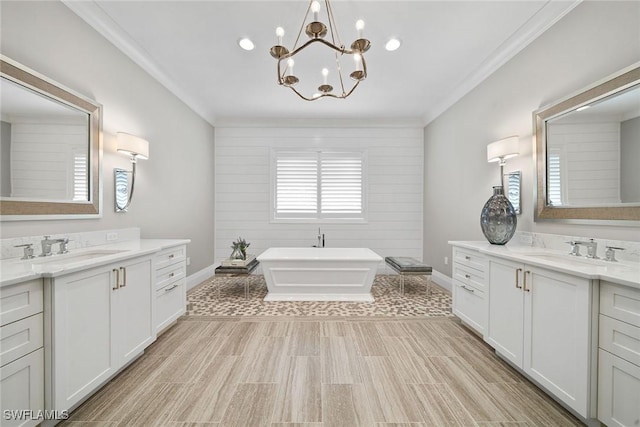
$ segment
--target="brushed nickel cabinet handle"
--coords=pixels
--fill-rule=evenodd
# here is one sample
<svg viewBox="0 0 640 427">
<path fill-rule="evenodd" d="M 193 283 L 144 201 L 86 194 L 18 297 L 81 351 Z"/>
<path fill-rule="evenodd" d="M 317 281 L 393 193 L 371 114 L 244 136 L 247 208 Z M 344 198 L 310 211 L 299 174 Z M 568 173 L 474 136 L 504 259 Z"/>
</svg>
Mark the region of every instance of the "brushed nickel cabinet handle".
<svg viewBox="0 0 640 427">
<path fill-rule="evenodd" d="M 169 256 L 169 260 L 170 259 L 174 258 L 175 255 L 174 254 L 170 254 Z"/>
<path fill-rule="evenodd" d="M 179 286 L 178 284 L 174 284 L 172 287 L 165 289 L 165 293 L 168 292 L 169 292 L 173 290 Z"/>
<path fill-rule="evenodd" d="M 170 279 L 172 277 L 174 277 L 175 273 L 174 274 L 173 272 L 169 274 Z"/>
<path fill-rule="evenodd" d="M 469 279 L 472 277 L 470 275 L 466 274 L 465 273 L 465 278 Z"/>
<path fill-rule="evenodd" d="M 519 284 L 519 272 L 520 272 L 524 271 L 520 268 L 518 268 L 515 273 L 516 275 L 516 285 L 515 283 L 516 288 L 520 289 L 524 288 Z"/>
<path fill-rule="evenodd" d="M 119 289 L 119 271 L 120 270 L 116 269 L 111 270 L 115 273 L 115 287 L 112 288 L 112 290 L 116 290 Z"/>
<path fill-rule="evenodd" d="M 471 257 L 469 256 L 465 256 L 466 261 L 467 260 L 471 260 Z"/>
<path fill-rule="evenodd" d="M 461 288 L 471 293 L 475 293 L 476 292 L 472 289 L 468 288 L 467 287 L 463 285 L 462 287 L 461 285 Z"/>
<path fill-rule="evenodd" d="M 122 270 L 123 276 L 123 281 L 121 286 L 119 287 L 125 287 L 127 284 L 127 280 L 126 267 L 120 267 L 121 272 Z"/>
<path fill-rule="evenodd" d="M 524 291 L 529 292 L 531 291 L 529 290 L 531 289 L 527 288 L 527 274 L 530 274 L 531 272 L 527 270 L 527 271 L 524 272 L 524 278 L 523 287 Z"/>
</svg>

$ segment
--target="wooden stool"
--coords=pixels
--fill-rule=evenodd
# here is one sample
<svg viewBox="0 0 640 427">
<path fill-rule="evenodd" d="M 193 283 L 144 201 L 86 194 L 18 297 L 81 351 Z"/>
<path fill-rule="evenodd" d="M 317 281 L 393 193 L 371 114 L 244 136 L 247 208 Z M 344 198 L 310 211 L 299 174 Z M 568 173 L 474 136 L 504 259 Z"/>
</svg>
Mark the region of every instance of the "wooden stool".
<svg viewBox="0 0 640 427">
<path fill-rule="evenodd" d="M 400 294 L 404 296 L 404 277 L 408 275 L 427 276 L 427 295 L 431 295 L 431 283 L 432 267 L 428 266 L 413 258 L 407 257 L 385 257 L 385 263 L 400 275 Z"/>
<path fill-rule="evenodd" d="M 236 277 L 249 276 L 255 269 L 259 263 L 255 258 L 250 263 L 245 266 L 220 266 L 215 269 L 215 275 L 218 276 L 218 275 L 226 277 Z M 249 287 L 250 282 L 248 278 L 244 281 L 244 289 L 245 299 L 248 299 Z M 220 285 L 217 285 L 216 288 L 217 294 L 217 298 L 220 299 Z"/>
</svg>

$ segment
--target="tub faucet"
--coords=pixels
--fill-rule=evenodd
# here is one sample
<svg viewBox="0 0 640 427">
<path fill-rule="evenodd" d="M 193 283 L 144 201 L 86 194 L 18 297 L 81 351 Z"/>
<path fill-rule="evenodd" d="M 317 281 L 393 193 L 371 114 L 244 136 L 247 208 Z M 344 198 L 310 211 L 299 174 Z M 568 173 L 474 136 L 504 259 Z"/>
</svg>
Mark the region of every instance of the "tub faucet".
<svg viewBox="0 0 640 427">
<path fill-rule="evenodd" d="M 578 245 L 583 245 L 587 247 L 587 253 L 586 258 L 596 259 L 600 258 L 597 255 L 597 242 L 594 241 L 594 239 L 588 239 L 590 240 L 586 242 L 582 241 L 576 241 L 575 244 Z"/>
<path fill-rule="evenodd" d="M 318 230 L 317 241 L 318 241 L 316 246 L 315 244 L 314 247 L 323 248 L 325 247 L 325 236 L 322 232 L 321 234 L 321 229 L 319 226 Z"/>
</svg>

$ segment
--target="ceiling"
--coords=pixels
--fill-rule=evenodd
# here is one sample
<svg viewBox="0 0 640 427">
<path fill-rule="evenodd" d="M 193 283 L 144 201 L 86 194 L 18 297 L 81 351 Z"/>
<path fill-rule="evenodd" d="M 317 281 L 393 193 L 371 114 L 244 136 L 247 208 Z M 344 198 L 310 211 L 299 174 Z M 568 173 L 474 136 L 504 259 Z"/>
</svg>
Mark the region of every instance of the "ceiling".
<svg viewBox="0 0 640 427">
<path fill-rule="evenodd" d="M 561 1 L 343 1 L 335 0 L 331 4 L 342 41 L 348 47 L 356 37 L 355 21 L 362 18 L 366 24 L 363 35 L 371 41 L 371 49 L 365 54 L 369 76 L 348 99 L 322 99 L 311 102 L 301 100 L 291 90 L 277 85 L 275 60 L 269 54 L 270 47 L 276 43 L 275 28 L 280 25 L 286 30 L 283 45 L 291 48 L 308 6 L 308 1 L 152 1 L 85 1 L 63 0 L 65 4 L 113 43 L 212 125 L 221 125 L 249 120 L 271 122 L 286 120 L 369 121 L 425 125 L 444 111 L 578 4 L 579 0 Z M 383 46 L 391 36 L 402 40 L 402 46 L 395 52 L 387 52 Z M 256 47 L 252 52 L 239 49 L 238 40 L 243 37 L 251 37 Z M 302 72 L 302 58 L 296 61 L 296 74 L 302 79 L 309 75 Z M 322 77 L 319 69 L 306 80 Z M 312 53 L 322 54 L 322 48 Z"/>
</svg>

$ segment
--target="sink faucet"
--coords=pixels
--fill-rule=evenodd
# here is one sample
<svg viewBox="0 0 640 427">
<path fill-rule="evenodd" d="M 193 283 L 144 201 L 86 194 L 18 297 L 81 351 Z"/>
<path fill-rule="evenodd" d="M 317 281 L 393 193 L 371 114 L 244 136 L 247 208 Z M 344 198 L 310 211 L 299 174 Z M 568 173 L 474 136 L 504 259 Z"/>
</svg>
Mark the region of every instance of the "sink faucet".
<svg viewBox="0 0 640 427">
<path fill-rule="evenodd" d="M 582 241 L 578 241 L 572 242 L 576 245 L 583 245 L 587 247 L 587 253 L 586 258 L 596 259 L 600 259 L 597 255 L 597 242 L 594 241 L 594 239 L 588 239 L 590 240 L 586 242 Z M 580 252 L 578 251 L 573 251 L 576 252 Z"/>
<path fill-rule="evenodd" d="M 68 244 L 69 240 L 65 238 L 61 239 L 51 239 L 49 235 L 45 235 L 43 240 L 41 241 L 42 253 L 38 256 L 44 257 L 53 255 L 51 248 L 53 244 L 60 243 L 60 251 L 57 253 L 61 254 L 68 253 L 66 246 Z"/>
</svg>

